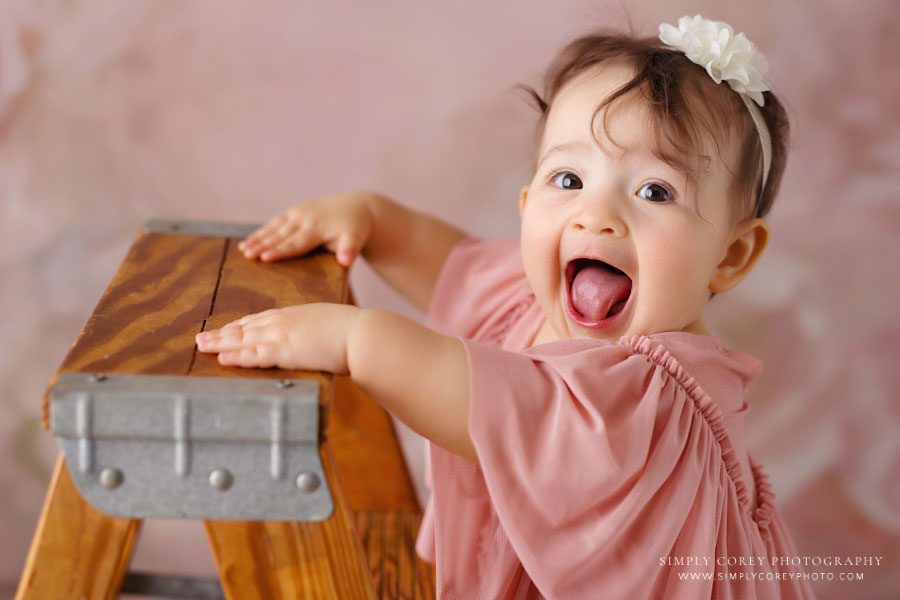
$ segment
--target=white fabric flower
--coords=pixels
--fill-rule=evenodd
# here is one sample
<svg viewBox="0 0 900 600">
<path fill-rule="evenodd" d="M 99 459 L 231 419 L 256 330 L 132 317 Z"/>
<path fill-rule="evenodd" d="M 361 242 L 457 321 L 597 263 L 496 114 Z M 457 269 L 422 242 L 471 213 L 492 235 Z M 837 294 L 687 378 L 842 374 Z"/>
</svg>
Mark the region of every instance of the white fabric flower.
<svg viewBox="0 0 900 600">
<path fill-rule="evenodd" d="M 705 68 L 708 73 L 716 83 L 727 81 L 731 88 L 737 92 L 748 96 L 760 106 L 764 105 L 763 92 L 769 89 L 763 79 L 768 67 L 766 59 L 753 43 L 749 41 L 743 33 L 735 35 L 731 26 L 723 22 L 712 21 L 697 15 L 693 17 L 680 17 L 677 28 L 669 24 L 661 24 L 659 28 L 659 37 L 667 46 L 683 52 L 689 60 Z"/>
</svg>

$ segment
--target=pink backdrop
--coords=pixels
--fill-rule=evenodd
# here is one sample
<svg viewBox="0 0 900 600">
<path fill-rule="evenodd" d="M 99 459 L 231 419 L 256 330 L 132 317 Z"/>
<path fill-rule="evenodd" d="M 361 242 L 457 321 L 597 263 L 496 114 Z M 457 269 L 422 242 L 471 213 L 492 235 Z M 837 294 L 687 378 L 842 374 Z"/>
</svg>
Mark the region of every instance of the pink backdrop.
<svg viewBox="0 0 900 600">
<path fill-rule="evenodd" d="M 261 221 L 304 199 L 359 188 L 375 188 L 491 239 L 517 234 L 517 191 L 528 179 L 535 112 L 511 86 L 537 82 L 550 57 L 564 42 L 592 27 L 624 23 L 622 4 L 579 1 L 382 2 L 366 3 L 121 0 L 0 0 L 0 265 L 3 359 L 0 366 L 0 598 L 12 598 L 56 452 L 55 441 L 37 426 L 41 393 L 144 220 L 154 216 Z M 645 0 L 628 4 L 635 28 L 652 34 L 658 23 L 696 12 L 730 22 L 760 45 L 771 63 L 770 80 L 789 108 L 794 130 L 788 173 L 771 219 L 775 239 L 754 274 L 735 291 L 714 299 L 707 323 L 734 348 L 763 357 L 767 368 L 752 389 L 747 440 L 754 454 L 766 465 L 802 556 L 882 556 L 881 566 L 863 568 L 864 581 L 815 583 L 820 598 L 895 598 L 900 590 L 900 372 L 897 368 L 900 294 L 895 262 L 900 253 L 900 69 L 900 10 L 894 0 L 864 2 L 763 0 L 722 6 L 716 1 Z M 134 562 L 137 568 L 213 573 L 202 529 L 163 522 L 146 527 Z M 360 267 L 352 274 L 360 302 L 422 317 Z M 420 465 L 419 444 L 407 437 L 410 460 Z"/>
</svg>

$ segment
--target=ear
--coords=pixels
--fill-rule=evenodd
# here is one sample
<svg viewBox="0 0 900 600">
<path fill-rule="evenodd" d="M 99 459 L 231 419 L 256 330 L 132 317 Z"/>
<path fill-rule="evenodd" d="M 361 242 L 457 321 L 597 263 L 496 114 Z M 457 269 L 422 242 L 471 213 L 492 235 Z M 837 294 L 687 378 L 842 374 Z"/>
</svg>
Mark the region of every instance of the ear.
<svg viewBox="0 0 900 600">
<path fill-rule="evenodd" d="M 750 271 L 763 252 L 768 242 L 770 231 L 768 224 L 762 219 L 754 218 L 739 223 L 735 226 L 729 243 L 724 252 L 709 284 L 709 290 L 715 293 L 725 292 L 739 283 Z"/>
<path fill-rule="evenodd" d="M 520 218 L 522 214 L 523 214 L 527 197 L 528 192 L 530 187 L 526 185 L 521 189 L 519 202 L 519 206 Z"/>
</svg>

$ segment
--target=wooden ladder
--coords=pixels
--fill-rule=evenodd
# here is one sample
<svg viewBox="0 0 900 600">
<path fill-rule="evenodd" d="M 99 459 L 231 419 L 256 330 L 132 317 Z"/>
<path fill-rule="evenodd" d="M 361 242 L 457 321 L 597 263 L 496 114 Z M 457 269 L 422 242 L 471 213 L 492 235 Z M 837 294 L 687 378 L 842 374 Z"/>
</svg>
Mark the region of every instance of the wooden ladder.
<svg viewBox="0 0 900 600">
<path fill-rule="evenodd" d="M 242 370 L 221 367 L 212 356 L 196 353 L 192 339 L 199 330 L 217 328 L 242 315 L 267 309 L 316 301 L 349 302 L 346 272 L 326 253 L 270 264 L 246 261 L 237 250 L 236 238 L 179 231 L 181 224 L 169 225 L 171 233 L 141 232 L 57 373 L 70 372 L 235 377 L 312 378 L 320 382 L 320 455 L 335 506 L 332 516 L 323 522 L 204 521 L 225 597 L 229 600 L 295 598 L 350 600 L 357 598 L 434 598 L 435 590 L 434 568 L 417 557 L 412 546 L 422 517 L 389 415 L 345 377 L 276 370 Z M 79 494 L 62 455 L 55 467 L 15 599 L 111 599 L 119 595 L 142 520 L 109 516 L 92 507 Z M 44 427 L 49 426 L 49 400 L 44 398 Z"/>
</svg>

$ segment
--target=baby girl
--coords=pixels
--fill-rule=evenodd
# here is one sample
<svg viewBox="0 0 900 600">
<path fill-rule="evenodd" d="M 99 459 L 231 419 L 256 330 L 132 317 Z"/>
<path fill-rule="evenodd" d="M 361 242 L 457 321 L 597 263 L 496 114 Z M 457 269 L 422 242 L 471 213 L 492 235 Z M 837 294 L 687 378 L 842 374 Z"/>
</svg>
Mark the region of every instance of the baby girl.
<svg viewBox="0 0 900 600">
<path fill-rule="evenodd" d="M 432 492 L 417 543 L 418 554 L 436 563 L 438 595 L 445 598 L 760 598 L 811 598 L 804 574 L 789 563 L 795 552 L 764 472 L 748 455 L 742 436 L 746 389 L 762 367 L 757 359 L 729 349 L 705 329 L 701 314 L 710 298 L 739 284 L 763 252 L 770 233 L 765 220 L 785 168 L 786 112 L 762 80 L 767 64 L 754 45 L 727 25 L 697 17 L 660 27 L 660 39 L 610 34 L 586 36 L 566 46 L 547 74 L 545 96 L 532 92 L 543 114 L 533 178 L 520 194 L 521 236 L 514 242 L 472 240 L 454 227 L 374 193 L 351 193 L 302 204 L 268 223 L 240 244 L 246 258 L 274 261 L 326 246 L 348 267 L 360 254 L 387 282 L 428 313 L 428 327 L 389 312 L 332 304 L 313 304 L 263 312 L 196 336 L 200 351 L 217 353 L 221 364 L 329 371 L 348 375 L 377 402 L 430 441 Z"/>
</svg>

